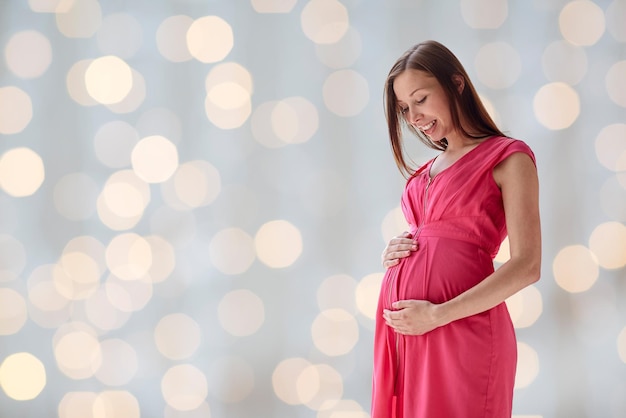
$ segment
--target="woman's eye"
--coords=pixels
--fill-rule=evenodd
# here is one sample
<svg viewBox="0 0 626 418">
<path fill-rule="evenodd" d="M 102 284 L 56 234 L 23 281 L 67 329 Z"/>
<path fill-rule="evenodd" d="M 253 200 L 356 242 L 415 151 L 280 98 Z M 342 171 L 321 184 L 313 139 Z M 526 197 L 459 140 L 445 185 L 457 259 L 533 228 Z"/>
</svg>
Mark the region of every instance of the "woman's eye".
<svg viewBox="0 0 626 418">
<path fill-rule="evenodd" d="M 424 97 L 416 102 L 418 104 L 423 104 L 425 101 L 427 97 L 426 95 L 425 97 Z"/>
<path fill-rule="evenodd" d="M 404 107 L 406 108 L 401 108 L 400 111 L 402 114 L 406 114 L 408 111 L 408 107 Z"/>
</svg>

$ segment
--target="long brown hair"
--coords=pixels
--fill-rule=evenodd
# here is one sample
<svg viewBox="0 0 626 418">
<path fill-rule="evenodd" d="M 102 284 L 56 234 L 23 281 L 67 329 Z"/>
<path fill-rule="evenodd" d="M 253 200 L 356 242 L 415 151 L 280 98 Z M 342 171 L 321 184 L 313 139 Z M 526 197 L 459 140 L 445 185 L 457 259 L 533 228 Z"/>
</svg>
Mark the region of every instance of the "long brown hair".
<svg viewBox="0 0 626 418">
<path fill-rule="evenodd" d="M 406 121 L 399 108 L 393 88 L 393 84 L 397 76 L 409 69 L 423 71 L 436 78 L 446 95 L 449 103 L 453 126 L 465 135 L 472 138 L 478 139 L 496 135 L 504 136 L 486 110 L 464 68 L 455 55 L 446 47 L 440 43 L 429 39 L 412 47 L 401 56 L 392 67 L 386 80 L 384 97 L 385 109 L 390 141 L 395 161 L 402 174 L 406 177 L 410 177 L 416 169 L 408 163 L 402 137 L 402 123 L 425 144 L 431 148 L 445 151 L 448 141 L 434 142 Z M 460 93 L 453 79 L 460 76 L 464 81 L 464 87 Z"/>
</svg>

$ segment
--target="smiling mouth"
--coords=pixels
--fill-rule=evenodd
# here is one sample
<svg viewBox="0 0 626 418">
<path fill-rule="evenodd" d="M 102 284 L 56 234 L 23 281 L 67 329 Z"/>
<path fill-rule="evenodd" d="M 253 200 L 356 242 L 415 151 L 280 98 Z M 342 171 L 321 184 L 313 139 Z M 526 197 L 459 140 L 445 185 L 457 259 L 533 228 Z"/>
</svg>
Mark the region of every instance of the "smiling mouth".
<svg viewBox="0 0 626 418">
<path fill-rule="evenodd" d="M 426 125 L 422 126 L 418 126 L 417 128 L 421 131 L 425 133 L 433 128 L 436 122 L 436 120 L 434 120 L 432 121 Z"/>
</svg>

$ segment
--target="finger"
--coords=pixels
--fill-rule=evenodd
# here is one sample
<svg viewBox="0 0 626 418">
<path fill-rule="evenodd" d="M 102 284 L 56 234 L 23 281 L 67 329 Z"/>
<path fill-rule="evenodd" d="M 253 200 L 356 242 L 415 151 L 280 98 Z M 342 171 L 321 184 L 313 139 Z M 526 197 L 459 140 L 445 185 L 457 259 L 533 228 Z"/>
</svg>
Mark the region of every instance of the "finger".
<svg viewBox="0 0 626 418">
<path fill-rule="evenodd" d="M 399 264 L 399 260 L 398 259 L 394 259 L 394 260 L 385 261 L 383 264 L 384 267 L 387 268 L 387 269 L 396 265 Z"/>
<path fill-rule="evenodd" d="M 412 245 L 416 244 L 416 241 L 411 238 L 393 238 L 389 243 L 388 247 L 402 245 Z"/>
</svg>

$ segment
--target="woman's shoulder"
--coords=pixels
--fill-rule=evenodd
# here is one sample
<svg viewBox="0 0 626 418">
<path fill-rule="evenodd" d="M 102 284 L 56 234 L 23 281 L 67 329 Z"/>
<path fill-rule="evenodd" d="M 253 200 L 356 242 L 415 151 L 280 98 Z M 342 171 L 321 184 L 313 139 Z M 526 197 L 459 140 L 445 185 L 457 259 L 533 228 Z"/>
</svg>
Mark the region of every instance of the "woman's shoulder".
<svg viewBox="0 0 626 418">
<path fill-rule="evenodd" d="M 523 140 L 511 137 L 503 136 L 492 137 L 491 141 L 493 141 L 492 149 L 494 153 L 494 157 L 496 157 L 498 161 L 502 161 L 512 154 L 520 152 L 528 155 L 534 163 L 536 161 L 534 153 L 529 145 Z"/>
</svg>

